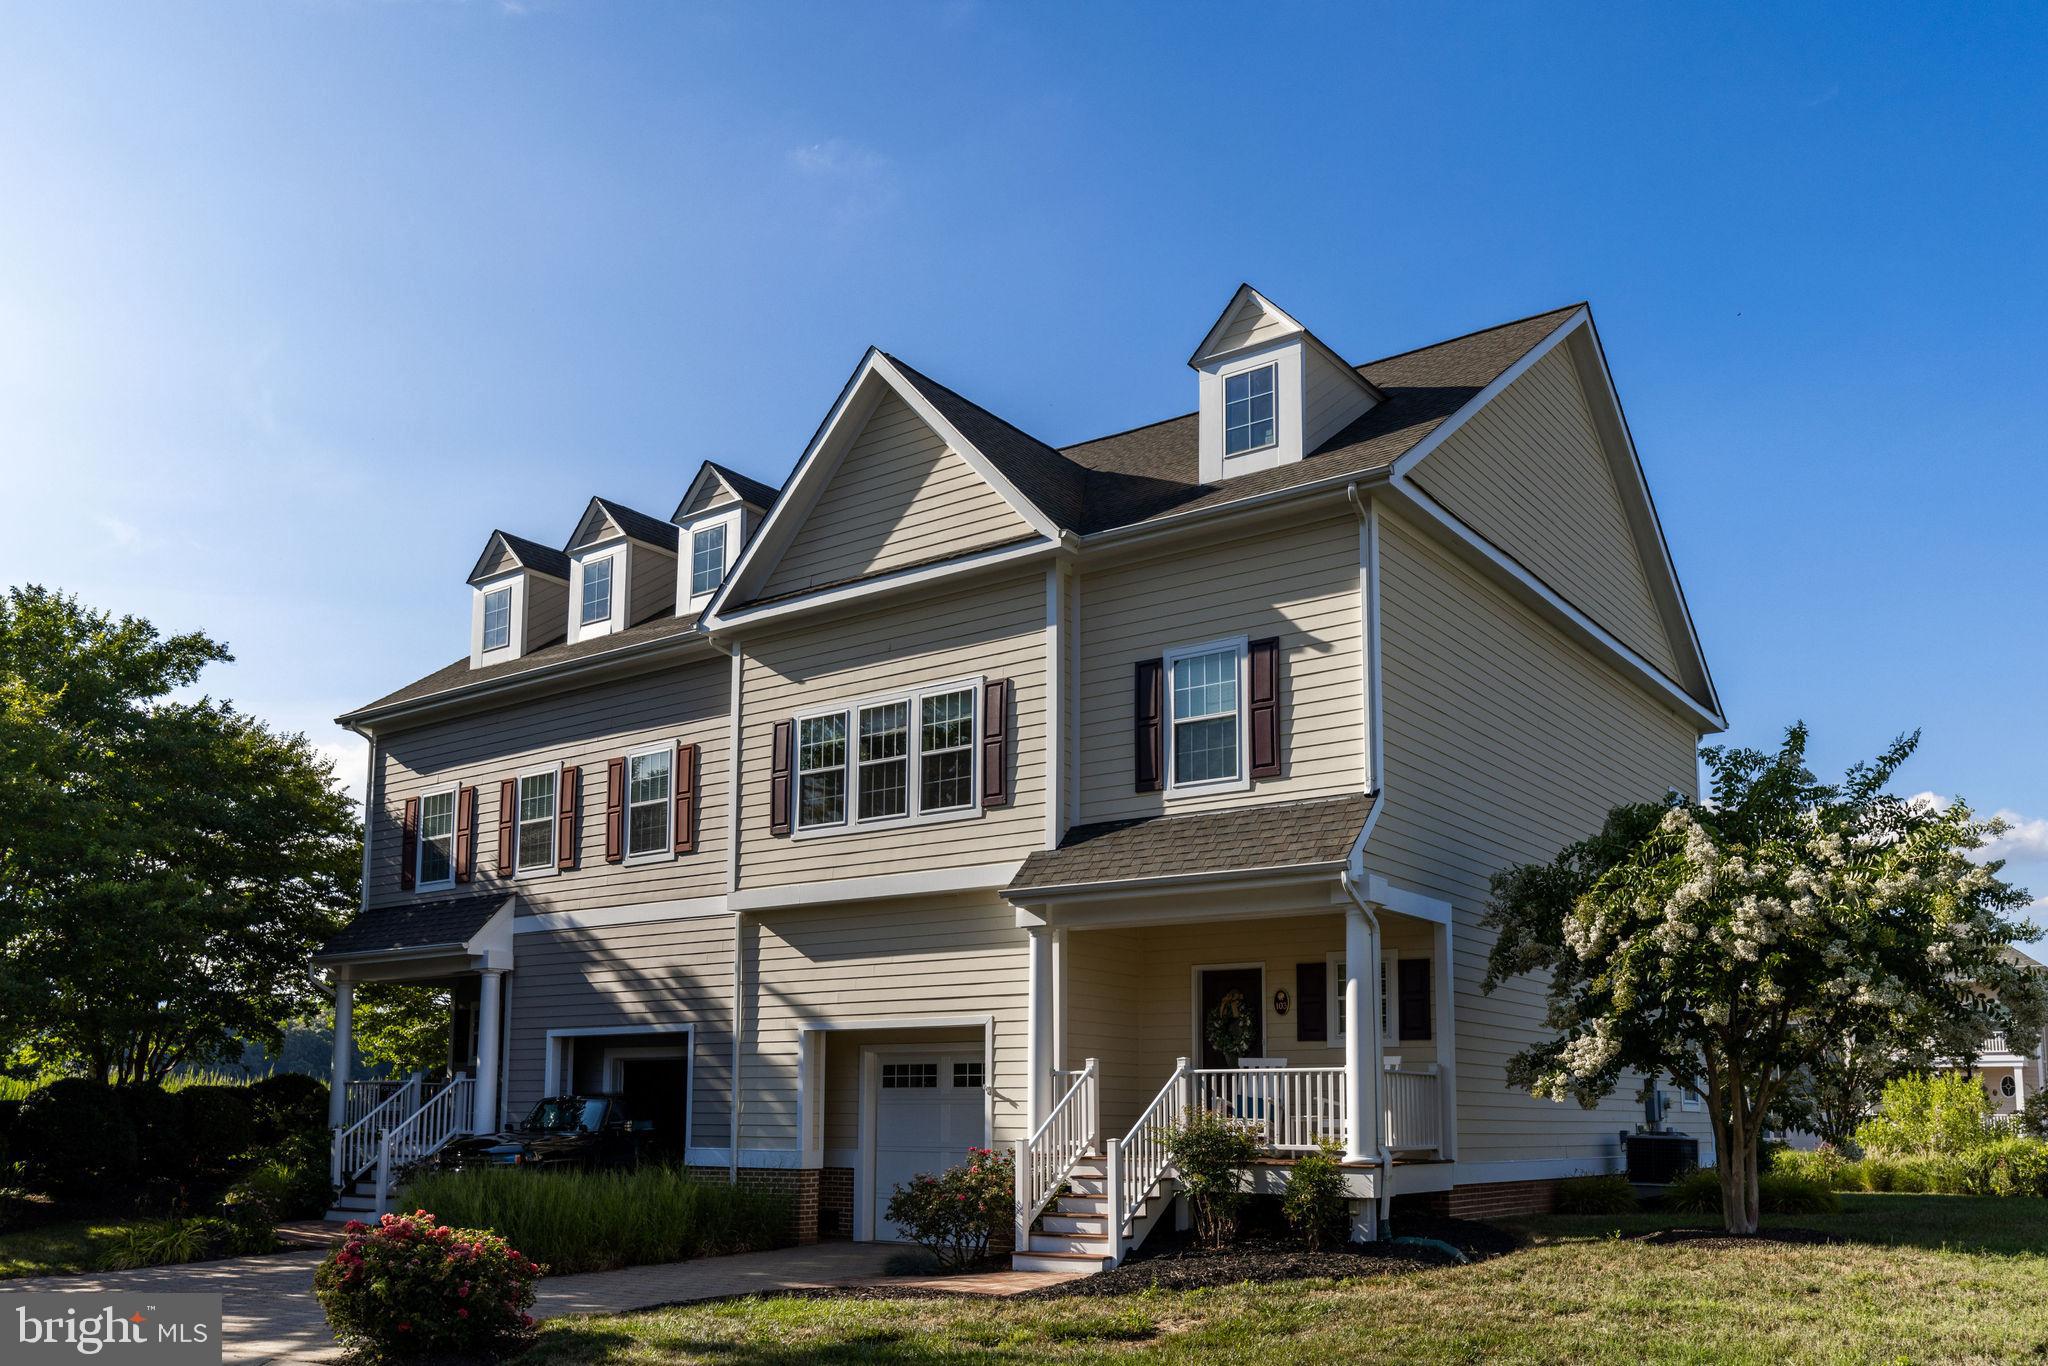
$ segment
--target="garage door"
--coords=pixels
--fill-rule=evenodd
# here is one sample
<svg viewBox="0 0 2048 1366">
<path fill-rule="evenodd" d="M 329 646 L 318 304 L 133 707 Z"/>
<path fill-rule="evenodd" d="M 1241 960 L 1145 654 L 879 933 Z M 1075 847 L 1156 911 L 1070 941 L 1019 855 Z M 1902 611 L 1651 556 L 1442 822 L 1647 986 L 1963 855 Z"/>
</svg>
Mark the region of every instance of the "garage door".
<svg viewBox="0 0 2048 1366">
<path fill-rule="evenodd" d="M 978 1050 L 970 1053 L 886 1054 L 880 1059 L 875 1131 L 873 1228 L 878 1241 L 905 1241 L 908 1236 L 887 1220 L 885 1212 L 894 1189 L 920 1173 L 937 1172 L 964 1162 L 967 1148 L 986 1145 L 984 1055 Z"/>
</svg>

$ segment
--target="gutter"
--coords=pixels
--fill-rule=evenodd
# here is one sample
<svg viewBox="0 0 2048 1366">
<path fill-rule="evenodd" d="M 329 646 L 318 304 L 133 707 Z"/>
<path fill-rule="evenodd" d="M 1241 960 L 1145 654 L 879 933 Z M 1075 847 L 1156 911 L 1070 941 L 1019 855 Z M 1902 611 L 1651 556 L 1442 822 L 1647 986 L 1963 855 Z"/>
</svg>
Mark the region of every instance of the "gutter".
<svg viewBox="0 0 2048 1366">
<path fill-rule="evenodd" d="M 1390 467 L 1377 470 L 1339 475 L 1183 513 L 1170 514 L 1131 525 L 1092 533 L 1081 538 L 1082 545 L 1093 546 L 1132 543 L 1175 533 L 1187 527 L 1257 509 L 1299 501 L 1312 501 L 1318 496 L 1341 490 L 1350 498 L 1360 486 L 1375 487 L 1387 483 L 1391 476 Z"/>
<path fill-rule="evenodd" d="M 1185 885 L 1298 877 L 1310 878 L 1347 868 L 1347 858 L 1276 866 L 1213 870 L 1184 874 L 1170 874 L 1139 878 L 1118 878 L 1091 882 L 1003 888 L 1001 894 L 1006 900 L 1038 902 L 1126 891 L 1143 892 Z"/>
</svg>

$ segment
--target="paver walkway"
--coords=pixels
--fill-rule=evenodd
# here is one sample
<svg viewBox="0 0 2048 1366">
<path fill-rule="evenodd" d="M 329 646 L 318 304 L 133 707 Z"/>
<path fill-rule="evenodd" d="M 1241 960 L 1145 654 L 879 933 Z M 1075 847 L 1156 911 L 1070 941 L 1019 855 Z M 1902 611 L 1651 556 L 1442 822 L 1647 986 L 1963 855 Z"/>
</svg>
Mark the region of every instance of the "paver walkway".
<svg viewBox="0 0 2048 1366">
<path fill-rule="evenodd" d="M 319 1249 L 130 1271 L 0 1280 L 0 1292 L 60 1291 L 220 1292 L 224 1307 L 224 1361 L 237 1363 L 298 1362 L 327 1360 L 339 1353 L 311 1291 L 312 1272 L 325 1253 Z M 539 1289 L 535 1316 L 620 1312 L 654 1305 L 788 1289 L 814 1288 L 876 1280 L 903 1250 L 897 1246 L 844 1242 L 544 1279 Z"/>
</svg>

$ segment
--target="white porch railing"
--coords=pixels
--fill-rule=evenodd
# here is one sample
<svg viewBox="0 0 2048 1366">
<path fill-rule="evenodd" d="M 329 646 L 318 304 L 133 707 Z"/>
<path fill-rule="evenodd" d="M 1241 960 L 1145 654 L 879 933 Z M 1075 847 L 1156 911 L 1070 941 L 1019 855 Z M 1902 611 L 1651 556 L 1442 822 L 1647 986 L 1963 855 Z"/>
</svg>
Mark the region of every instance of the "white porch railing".
<svg viewBox="0 0 2048 1366">
<path fill-rule="evenodd" d="M 1015 1154 L 1016 1205 L 1016 1248 L 1028 1248 L 1030 1226 L 1068 1178 L 1079 1159 L 1095 1148 L 1100 1138 L 1098 1063 L 1091 1058 L 1033 1135 L 1017 1142 Z"/>
<path fill-rule="evenodd" d="M 351 1081 L 347 1083 L 344 1094 L 343 1128 L 356 1123 L 399 1091 L 410 1089 L 417 1101 L 423 1081 L 423 1074 L 416 1072 L 405 1078 Z"/>
<path fill-rule="evenodd" d="M 1416 1067 L 1387 1066 L 1383 1072 L 1382 1082 L 1386 1115 L 1387 1147 L 1394 1151 L 1438 1150 L 1441 1146 L 1442 1118 L 1441 1080 L 1435 1063 Z"/>
<path fill-rule="evenodd" d="M 1276 1068 L 1196 1069 L 1192 1074 L 1194 1104 L 1201 1109 L 1260 1124 L 1264 1148 L 1280 1152 L 1312 1152 L 1322 1139 L 1344 1142 L 1346 1081 L 1343 1067 L 1331 1068 Z"/>
<path fill-rule="evenodd" d="M 1124 1240 L 1132 1235 L 1132 1220 L 1164 1178 L 1170 1165 L 1164 1133 L 1179 1123 L 1192 1102 L 1190 1062 L 1185 1057 L 1178 1059 L 1175 1071 L 1125 1136 L 1113 1145 L 1108 1156 L 1109 1224 L 1113 1246 L 1119 1258 L 1126 1249 Z"/>
<path fill-rule="evenodd" d="M 437 1091 L 409 1116 L 380 1134 L 375 1187 L 375 1212 L 387 1213 L 392 1190 L 399 1175 L 455 1138 L 469 1132 L 474 1118 L 474 1078 L 460 1074 Z"/>
<path fill-rule="evenodd" d="M 339 1188 L 364 1175 L 377 1161 L 381 1134 L 388 1128 L 411 1116 L 419 1108 L 422 1079 L 419 1073 L 401 1082 L 393 1083 L 383 1098 L 335 1133 L 332 1142 L 330 1164 L 330 1183 Z M 349 1100 L 352 1105 L 357 1097 L 354 1088 L 363 1083 L 350 1083 Z"/>
</svg>

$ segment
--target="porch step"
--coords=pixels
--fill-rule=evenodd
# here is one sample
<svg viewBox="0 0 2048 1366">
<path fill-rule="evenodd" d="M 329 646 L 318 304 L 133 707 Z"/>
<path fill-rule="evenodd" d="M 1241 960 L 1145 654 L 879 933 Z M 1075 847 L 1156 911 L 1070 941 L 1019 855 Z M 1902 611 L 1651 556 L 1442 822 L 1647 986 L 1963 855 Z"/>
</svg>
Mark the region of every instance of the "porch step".
<svg viewBox="0 0 2048 1366">
<path fill-rule="evenodd" d="M 1079 1195 L 1102 1196 L 1107 1194 L 1107 1173 L 1100 1170 L 1090 1172 L 1078 1167 L 1069 1176 L 1065 1184 L 1072 1193 Z"/>
<path fill-rule="evenodd" d="M 1109 1242 L 1106 1234 L 1083 1234 L 1048 1232 L 1032 1232 L 1029 1239 L 1028 1251 L 1032 1253 L 1063 1253 L 1110 1256 Z"/>
<path fill-rule="evenodd" d="M 1091 1216 L 1080 1216 L 1049 1214 L 1043 1215 L 1038 1223 L 1040 1227 L 1046 1234 L 1077 1236 L 1104 1239 L 1107 1233 L 1107 1214 L 1099 1212 Z"/>
<path fill-rule="evenodd" d="M 1098 1254 L 1047 1252 L 1032 1251 L 1012 1253 L 1012 1266 L 1014 1270 L 1049 1272 L 1084 1272 L 1091 1273 L 1108 1269 L 1115 1264 L 1115 1258 L 1107 1253 Z"/>
<path fill-rule="evenodd" d="M 1106 1217 L 1108 1203 L 1106 1194 L 1077 1196 L 1063 1196 L 1056 1201 L 1057 1213 L 1062 1215 Z"/>
</svg>

